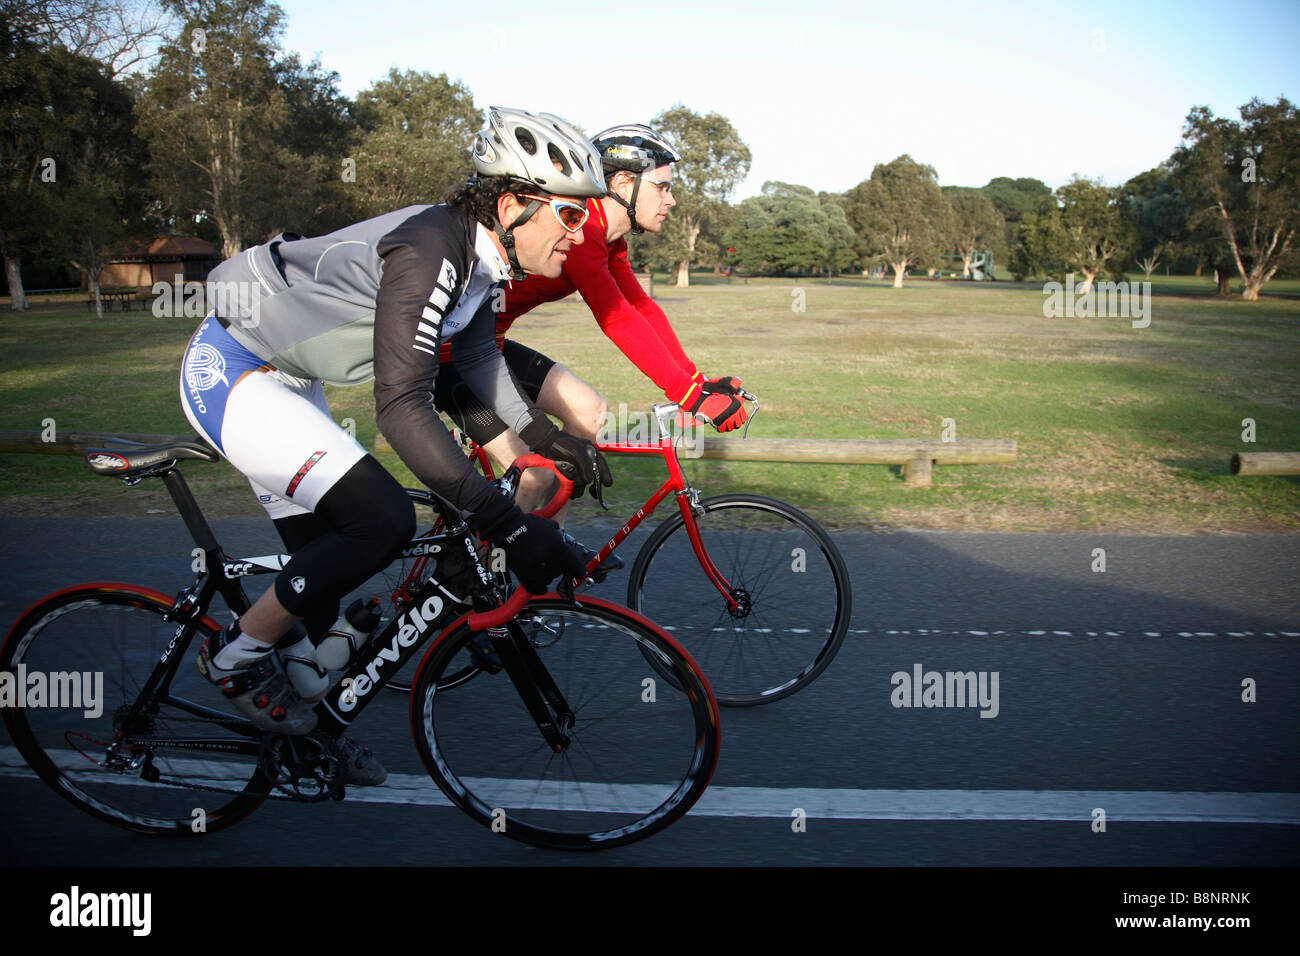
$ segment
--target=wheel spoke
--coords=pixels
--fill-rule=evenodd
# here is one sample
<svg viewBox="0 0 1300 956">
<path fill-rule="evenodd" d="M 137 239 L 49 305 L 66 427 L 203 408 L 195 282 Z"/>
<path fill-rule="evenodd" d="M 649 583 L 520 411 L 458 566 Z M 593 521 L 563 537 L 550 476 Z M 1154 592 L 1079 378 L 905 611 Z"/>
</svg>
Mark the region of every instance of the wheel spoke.
<svg viewBox="0 0 1300 956">
<path fill-rule="evenodd" d="M 782 502 L 750 495 L 725 495 L 702 502 L 704 513 L 695 518 L 708 555 L 738 594 L 744 608 L 733 615 L 702 574 L 682 518 L 676 515 L 653 533 L 637 557 L 629 583 L 628 604 L 673 633 L 700 664 L 721 704 L 750 705 L 779 699 L 809 684 L 830 662 L 847 632 L 851 603 L 847 573 L 838 552 L 827 535 L 806 516 Z"/>
<path fill-rule="evenodd" d="M 204 748 L 199 739 L 220 738 L 239 742 L 218 722 L 195 717 L 168 703 L 155 702 L 142 711 L 129 731 L 132 737 L 160 742 L 128 745 L 110 762 L 107 749 L 174 635 L 176 624 L 163 619 L 172 602 L 142 591 L 90 587 L 51 598 L 23 617 L 6 642 L 0 663 L 9 669 L 23 664 L 28 673 L 85 674 L 102 683 L 97 713 L 84 706 L 86 701 L 51 701 L 71 705 L 12 709 L 4 717 L 17 749 L 43 780 L 79 808 L 125 828 L 149 832 L 194 833 L 218 829 L 242 818 L 264 798 L 269 784 L 258 769 L 256 755 Z M 230 720 L 239 720 L 216 689 L 198 674 L 191 661 L 176 656 L 172 695 L 225 712 Z"/>
<path fill-rule="evenodd" d="M 455 650 L 469 638 L 466 628 L 444 636 L 418 678 L 417 699 L 425 702 L 423 726 L 416 739 L 426 766 L 450 797 L 486 825 L 494 822 L 481 808 L 505 811 L 505 835 L 528 842 L 565 848 L 590 848 L 627 842 L 651 834 L 684 812 L 704 788 L 716 757 L 716 729 L 706 688 L 677 658 L 672 645 L 622 609 L 593 600 L 577 606 L 552 599 L 538 599 L 525 610 L 543 609 L 564 625 L 561 641 L 536 651 L 573 715 L 573 725 L 561 728 L 569 742 L 559 753 L 546 746 L 517 746 L 525 740 L 540 740 L 537 727 L 507 674 L 491 675 L 450 691 L 429 692 L 441 673 L 455 667 Z M 676 683 L 666 680 L 648 664 L 643 645 L 672 662 Z M 691 698 L 680 689 L 683 683 L 693 688 Z M 478 803 L 460 794 L 463 789 L 472 792 Z"/>
</svg>

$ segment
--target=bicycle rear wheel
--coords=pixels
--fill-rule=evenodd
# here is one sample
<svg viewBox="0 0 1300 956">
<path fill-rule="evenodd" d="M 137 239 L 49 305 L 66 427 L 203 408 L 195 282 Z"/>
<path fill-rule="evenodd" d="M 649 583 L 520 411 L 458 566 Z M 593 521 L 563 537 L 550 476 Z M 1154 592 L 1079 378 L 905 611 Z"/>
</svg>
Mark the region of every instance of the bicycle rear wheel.
<svg viewBox="0 0 1300 956">
<path fill-rule="evenodd" d="M 4 765 L 15 768 L 19 754 L 44 782 L 78 808 L 108 822 L 138 832 L 188 836 L 214 831 L 238 822 L 262 802 L 271 785 L 250 748 L 250 738 L 230 729 L 236 725 L 251 727 L 197 671 L 193 661 L 194 643 L 184 650 L 166 693 L 190 703 L 191 711 L 158 697 L 127 727 L 128 712 L 180 626 L 163 619 L 173 600 L 158 592 L 129 585 L 99 584 L 70 588 L 47 597 L 27 611 L 12 627 L 0 652 L 0 669 L 25 696 L 24 705 L 4 709 L 3 719 L 18 753 L 4 747 Z M 107 750 L 119 731 L 126 731 L 130 742 L 115 756 Z M 216 631 L 216 623 L 205 617 L 195 628 L 199 640 Z M 45 687 L 38 700 L 34 692 L 38 685 Z"/>
<path fill-rule="evenodd" d="M 532 622 L 525 636 L 568 707 L 551 707 L 550 716 L 569 738 L 558 753 L 546 742 L 508 672 L 481 672 L 476 680 L 451 690 L 441 687 L 441 676 L 464 665 L 474 633 L 463 621 L 443 635 L 422 660 L 411 700 L 412 731 L 424 766 L 449 798 L 479 823 L 518 841 L 559 849 L 594 849 L 620 846 L 651 835 L 683 816 L 705 790 L 718 758 L 718 725 L 715 701 L 694 663 L 661 630 L 623 607 L 585 597 L 579 606 L 553 597 L 530 600 L 519 616 Z M 659 680 L 646 658 L 652 656 L 672 679 Z"/>
<path fill-rule="evenodd" d="M 751 706 L 775 701 L 795 693 L 818 677 L 837 653 L 847 633 L 852 606 L 849 576 L 839 551 L 823 529 L 801 511 L 776 499 L 733 493 L 702 500 L 703 513 L 695 517 L 705 551 L 734 591 L 741 606 L 733 610 L 703 572 L 680 513 L 671 516 L 650 535 L 638 554 L 629 577 L 628 605 L 663 628 L 692 655 L 708 678 L 720 705 Z"/>
</svg>

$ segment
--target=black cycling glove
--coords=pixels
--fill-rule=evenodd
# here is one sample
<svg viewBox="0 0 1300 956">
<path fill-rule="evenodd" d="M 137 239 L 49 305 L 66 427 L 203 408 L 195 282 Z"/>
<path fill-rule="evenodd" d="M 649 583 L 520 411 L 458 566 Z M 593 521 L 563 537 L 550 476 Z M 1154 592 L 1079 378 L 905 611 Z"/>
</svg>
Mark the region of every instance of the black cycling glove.
<svg viewBox="0 0 1300 956">
<path fill-rule="evenodd" d="M 558 576 L 578 577 L 584 575 L 586 562 L 580 551 L 565 541 L 557 524 L 553 521 L 531 513 L 525 514 L 515 505 L 506 514 L 482 529 L 483 535 L 505 551 L 508 566 L 528 593 L 539 594 L 545 592 L 550 582 Z"/>
<path fill-rule="evenodd" d="M 553 427 L 551 431 L 533 446 L 534 451 L 555 461 L 560 471 L 575 483 L 571 498 L 578 498 L 587 486 L 591 486 L 591 496 L 600 500 L 601 495 L 599 488 L 612 486 L 611 472 L 604 458 L 591 441 Z"/>
</svg>

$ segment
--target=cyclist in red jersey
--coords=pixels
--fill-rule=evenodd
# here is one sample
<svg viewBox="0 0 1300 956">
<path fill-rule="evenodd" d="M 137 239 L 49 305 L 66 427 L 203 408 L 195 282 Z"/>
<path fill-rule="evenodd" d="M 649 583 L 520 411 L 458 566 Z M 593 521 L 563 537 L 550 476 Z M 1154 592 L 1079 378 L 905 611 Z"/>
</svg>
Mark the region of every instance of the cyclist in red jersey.
<svg viewBox="0 0 1300 956">
<path fill-rule="evenodd" d="M 541 410 L 561 418 L 565 431 L 594 441 L 607 415 L 607 405 L 601 395 L 565 367 L 505 336 L 516 318 L 535 307 L 580 292 L 605 334 L 662 390 L 667 399 L 708 420 L 722 433 L 741 426 L 748 416 L 737 393 L 741 379 L 731 376 L 708 379 L 687 356 L 663 311 L 643 290 L 627 260 L 627 234 L 659 231 L 675 202 L 672 196 L 672 165 L 681 157 L 665 137 L 640 124 L 608 128 L 592 140 L 601 156 L 608 196 L 588 200 L 588 219 L 583 229 L 584 242 L 572 249 L 558 277 L 531 276 L 506 288 L 503 307 L 489 302 L 484 308 L 497 307 L 496 337 L 507 363 L 525 391 Z M 499 463 L 507 463 L 527 448 L 520 439 L 448 371 L 454 344 L 443 349 L 443 372 L 437 379 L 436 404 Z M 549 476 L 529 473 L 520 490 L 520 500 L 530 504 L 544 497 Z M 616 557 L 601 567 L 608 570 L 622 565 Z"/>
</svg>

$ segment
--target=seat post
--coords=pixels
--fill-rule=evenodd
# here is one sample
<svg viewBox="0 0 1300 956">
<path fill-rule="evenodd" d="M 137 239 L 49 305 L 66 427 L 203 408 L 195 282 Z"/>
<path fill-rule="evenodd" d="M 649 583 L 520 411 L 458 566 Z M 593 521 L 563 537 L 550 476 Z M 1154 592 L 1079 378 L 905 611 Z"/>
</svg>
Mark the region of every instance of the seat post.
<svg viewBox="0 0 1300 956">
<path fill-rule="evenodd" d="M 201 511 L 197 502 L 180 472 L 177 468 L 171 467 L 162 472 L 161 476 L 167 488 L 196 544 L 206 552 L 212 552 L 219 549 L 219 543 Z"/>
</svg>

